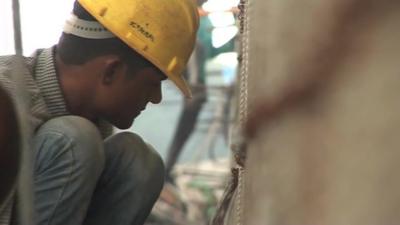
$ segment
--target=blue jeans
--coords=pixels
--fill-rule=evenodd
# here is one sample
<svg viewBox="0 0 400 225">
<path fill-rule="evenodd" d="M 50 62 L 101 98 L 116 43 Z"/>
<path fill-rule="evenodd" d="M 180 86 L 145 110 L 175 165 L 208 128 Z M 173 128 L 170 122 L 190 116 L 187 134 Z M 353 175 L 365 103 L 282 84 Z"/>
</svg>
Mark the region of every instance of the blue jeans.
<svg viewBox="0 0 400 225">
<path fill-rule="evenodd" d="M 150 212 L 161 191 L 164 181 L 164 168 L 162 160 L 156 151 L 135 134 L 126 132 L 116 134 L 103 141 L 97 127 L 91 122 L 83 118 L 75 116 L 64 116 L 47 121 L 36 133 L 33 141 L 34 155 L 34 205 L 36 213 L 36 220 L 38 225 L 124 225 L 143 224 Z"/>
</svg>

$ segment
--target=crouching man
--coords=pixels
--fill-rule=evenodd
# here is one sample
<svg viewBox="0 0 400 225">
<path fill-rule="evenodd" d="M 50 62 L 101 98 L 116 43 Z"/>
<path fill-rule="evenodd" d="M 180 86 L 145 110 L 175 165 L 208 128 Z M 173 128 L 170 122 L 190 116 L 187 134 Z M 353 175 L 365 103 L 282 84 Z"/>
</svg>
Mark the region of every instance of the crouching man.
<svg viewBox="0 0 400 225">
<path fill-rule="evenodd" d="M 161 84 L 164 79 L 171 79 L 185 96 L 190 96 L 190 91 L 181 75 L 194 46 L 198 24 L 198 17 L 196 7 L 190 0 L 77 0 L 74 4 L 73 13 L 67 21 L 58 44 L 48 49 L 39 49 L 33 56 L 23 59 L 28 72 L 24 75 L 29 94 L 30 122 L 35 131 L 30 141 L 33 154 L 34 176 L 34 202 L 37 224 L 62 225 L 94 224 L 124 225 L 143 224 L 158 197 L 164 183 L 164 169 L 162 160 L 156 151 L 136 134 L 125 132 L 111 135 L 112 125 L 122 129 L 130 128 L 135 118 L 146 108 L 147 103 L 158 104 L 162 99 Z M 0 81 L 7 84 L 10 79 L 11 69 L 7 66 L 13 57 L 2 57 L 0 61 Z"/>
</svg>

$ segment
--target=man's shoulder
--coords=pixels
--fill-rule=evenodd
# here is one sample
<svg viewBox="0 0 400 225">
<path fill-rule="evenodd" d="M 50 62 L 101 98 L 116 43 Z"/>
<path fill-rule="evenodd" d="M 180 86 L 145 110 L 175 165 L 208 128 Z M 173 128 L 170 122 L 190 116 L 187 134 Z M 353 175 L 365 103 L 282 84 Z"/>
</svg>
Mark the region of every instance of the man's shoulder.
<svg viewBox="0 0 400 225">
<path fill-rule="evenodd" d="M 34 68 L 35 62 L 35 57 L 29 57 L 14 55 L 10 55 L 6 56 L 0 56 L 0 86 L 3 87 L 12 97 L 14 92 L 18 85 L 17 85 L 16 81 L 21 80 L 26 80 L 27 77 L 32 76 Z"/>
<path fill-rule="evenodd" d="M 32 56 L 28 57 L 15 55 L 7 55 L 3 56 L 0 56 L 0 76 L 4 76 L 6 75 L 11 76 L 11 72 L 18 69 L 28 69 L 32 71 L 36 57 Z"/>
</svg>

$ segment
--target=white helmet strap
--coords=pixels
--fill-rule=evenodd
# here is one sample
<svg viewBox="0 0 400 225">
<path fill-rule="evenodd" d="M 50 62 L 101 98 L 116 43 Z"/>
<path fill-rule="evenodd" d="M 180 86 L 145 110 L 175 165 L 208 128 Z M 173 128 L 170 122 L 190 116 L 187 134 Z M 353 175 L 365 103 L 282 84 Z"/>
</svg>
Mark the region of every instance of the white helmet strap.
<svg viewBox="0 0 400 225">
<path fill-rule="evenodd" d="M 79 18 L 75 15 L 71 13 L 71 18 L 67 19 L 63 29 L 63 32 L 68 34 L 72 34 L 79 37 L 91 39 L 104 39 L 117 37 L 115 35 L 110 32 L 102 25 L 99 22 L 95 21 L 91 21 L 83 20 Z"/>
</svg>

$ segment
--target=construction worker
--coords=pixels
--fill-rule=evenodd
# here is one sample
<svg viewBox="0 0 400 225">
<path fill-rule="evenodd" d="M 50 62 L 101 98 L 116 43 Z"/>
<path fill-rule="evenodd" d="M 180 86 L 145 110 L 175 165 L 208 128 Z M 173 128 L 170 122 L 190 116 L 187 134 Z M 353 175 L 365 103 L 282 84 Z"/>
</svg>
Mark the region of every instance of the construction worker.
<svg viewBox="0 0 400 225">
<path fill-rule="evenodd" d="M 125 132 L 111 135 L 112 125 L 122 129 L 130 128 L 135 118 L 146 108 L 147 103 L 158 104 L 162 99 L 161 84 L 164 79 L 171 79 L 187 98 L 191 96 L 190 90 L 181 75 L 194 47 L 198 25 L 198 14 L 195 4 L 189 0 L 77 0 L 74 4 L 73 13 L 66 23 L 58 44 L 48 49 L 40 49 L 31 57 L 24 58 L 26 88 L 29 94 L 30 122 L 34 133 L 30 141 L 33 158 L 33 175 L 34 207 L 36 220 L 33 224 L 67 225 L 92 224 L 100 225 L 105 224 L 116 225 L 143 224 L 158 197 L 164 183 L 164 169 L 162 159 L 156 151 L 136 134 Z M 1 57 L 0 62 L 0 83 L 12 89 L 9 66 L 14 57 Z"/>
</svg>

